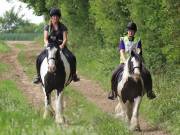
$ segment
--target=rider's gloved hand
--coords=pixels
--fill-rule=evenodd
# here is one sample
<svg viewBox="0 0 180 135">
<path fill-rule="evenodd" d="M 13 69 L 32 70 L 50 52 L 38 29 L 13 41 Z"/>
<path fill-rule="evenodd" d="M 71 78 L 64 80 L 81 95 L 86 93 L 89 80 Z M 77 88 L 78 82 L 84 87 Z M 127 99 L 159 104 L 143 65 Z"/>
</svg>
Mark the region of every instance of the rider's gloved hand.
<svg viewBox="0 0 180 135">
<path fill-rule="evenodd" d="M 58 46 L 62 49 L 64 48 L 64 45 L 62 44 Z"/>
</svg>

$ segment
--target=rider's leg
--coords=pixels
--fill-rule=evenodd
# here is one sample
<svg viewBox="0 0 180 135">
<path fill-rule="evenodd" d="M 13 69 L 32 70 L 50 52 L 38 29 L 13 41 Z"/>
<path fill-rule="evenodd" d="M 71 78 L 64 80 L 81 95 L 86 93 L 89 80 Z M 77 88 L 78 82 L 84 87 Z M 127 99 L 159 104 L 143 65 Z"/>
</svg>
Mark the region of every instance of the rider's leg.
<svg viewBox="0 0 180 135">
<path fill-rule="evenodd" d="M 156 96 L 152 89 L 152 80 L 150 72 L 143 66 L 142 69 L 143 67 L 142 72 L 143 70 L 142 74 L 142 78 L 144 83 L 144 87 L 145 87 L 147 93 L 147 97 L 150 99 L 154 99 Z"/>
<path fill-rule="evenodd" d="M 45 57 L 46 50 L 43 50 L 40 54 L 40 56 L 39 54 L 36 60 L 36 66 L 37 74 L 33 81 L 34 84 L 37 84 L 41 82 L 40 73 L 40 66 L 42 62 Z"/>
<path fill-rule="evenodd" d="M 76 58 L 72 52 L 67 48 L 67 47 L 63 49 L 64 54 L 68 57 L 70 63 L 70 60 L 72 64 L 71 65 L 72 69 L 71 73 L 72 72 L 73 81 L 76 82 L 80 80 L 81 79 L 77 76 L 76 69 Z"/>
<path fill-rule="evenodd" d="M 114 70 L 112 75 L 111 82 L 111 91 L 109 93 L 108 98 L 112 100 L 114 100 L 117 96 L 117 92 L 118 78 L 118 74 L 123 70 L 124 64 L 121 64 L 118 68 Z"/>
</svg>

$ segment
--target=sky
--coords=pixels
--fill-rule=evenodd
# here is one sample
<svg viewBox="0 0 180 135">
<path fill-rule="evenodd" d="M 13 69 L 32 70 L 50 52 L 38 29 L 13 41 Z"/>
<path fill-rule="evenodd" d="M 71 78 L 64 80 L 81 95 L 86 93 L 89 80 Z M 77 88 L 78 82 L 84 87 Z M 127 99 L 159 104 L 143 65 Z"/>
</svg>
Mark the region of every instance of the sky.
<svg viewBox="0 0 180 135">
<path fill-rule="evenodd" d="M 15 11 L 17 11 L 18 7 L 21 6 L 22 8 L 21 12 L 19 13 L 20 15 L 23 14 L 25 15 L 23 19 L 27 20 L 27 18 L 30 22 L 38 24 L 42 22 L 43 22 L 43 16 L 35 16 L 37 15 L 33 14 L 33 10 L 28 8 L 27 9 L 27 4 L 21 2 L 17 0 L 11 0 L 11 2 L 7 2 L 6 0 L 0 0 L 0 6 L 1 4 L 0 11 L 0 16 L 2 17 L 5 12 L 6 11 L 10 10 L 14 5 L 15 7 Z"/>
</svg>

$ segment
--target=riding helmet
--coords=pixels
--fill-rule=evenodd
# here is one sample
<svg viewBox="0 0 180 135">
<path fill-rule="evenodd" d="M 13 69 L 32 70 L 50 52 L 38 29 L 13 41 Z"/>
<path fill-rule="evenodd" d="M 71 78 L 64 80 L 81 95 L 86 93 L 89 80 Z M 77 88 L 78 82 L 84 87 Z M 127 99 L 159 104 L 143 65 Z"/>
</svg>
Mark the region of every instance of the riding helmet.
<svg viewBox="0 0 180 135">
<path fill-rule="evenodd" d="M 134 30 L 136 32 L 137 31 L 137 27 L 135 23 L 133 22 L 129 22 L 127 26 L 127 29 L 130 30 Z"/>
<path fill-rule="evenodd" d="M 55 16 L 55 15 L 61 17 L 61 13 L 60 9 L 56 8 L 51 8 L 50 13 L 50 17 Z"/>
</svg>

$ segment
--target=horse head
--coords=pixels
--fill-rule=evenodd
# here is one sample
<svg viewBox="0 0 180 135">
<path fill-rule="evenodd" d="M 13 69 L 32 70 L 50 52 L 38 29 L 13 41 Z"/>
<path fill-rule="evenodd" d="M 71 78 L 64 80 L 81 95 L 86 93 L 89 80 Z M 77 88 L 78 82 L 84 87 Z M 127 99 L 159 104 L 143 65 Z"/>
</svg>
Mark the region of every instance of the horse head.
<svg viewBox="0 0 180 135">
<path fill-rule="evenodd" d="M 128 61 L 128 65 L 129 73 L 132 74 L 140 75 L 140 74 L 142 70 L 142 62 L 143 64 L 141 53 L 142 55 L 141 51 L 138 52 L 134 50 L 132 50 L 130 56 L 130 57 Z"/>
<path fill-rule="evenodd" d="M 60 55 L 59 54 L 59 47 L 55 46 L 57 45 L 52 44 L 48 44 L 48 47 L 46 48 L 47 50 L 47 54 L 48 68 L 48 72 L 53 73 L 56 71 L 56 64 Z"/>
</svg>

